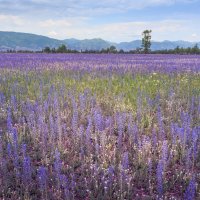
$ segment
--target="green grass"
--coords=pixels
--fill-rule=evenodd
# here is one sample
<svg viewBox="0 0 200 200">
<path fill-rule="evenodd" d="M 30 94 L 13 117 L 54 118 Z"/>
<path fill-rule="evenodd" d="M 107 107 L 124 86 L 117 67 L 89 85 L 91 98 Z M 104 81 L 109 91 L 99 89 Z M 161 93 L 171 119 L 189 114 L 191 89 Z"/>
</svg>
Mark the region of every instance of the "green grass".
<svg viewBox="0 0 200 200">
<path fill-rule="evenodd" d="M 57 88 L 63 86 L 69 90 L 73 89 L 77 91 L 77 93 L 82 92 L 86 89 L 90 89 L 92 93 L 97 95 L 99 102 L 103 102 L 112 103 L 112 99 L 116 101 L 119 95 L 122 101 L 120 108 L 122 108 L 134 110 L 136 105 L 138 93 L 139 90 L 153 98 L 159 93 L 162 98 L 166 97 L 171 89 L 172 89 L 182 97 L 190 98 L 190 96 L 194 95 L 198 96 L 200 93 L 200 76 L 198 75 L 180 74 L 182 75 L 171 76 L 162 74 L 140 75 L 132 76 L 128 74 L 123 76 L 114 75 L 110 77 L 94 78 L 88 74 L 85 75 L 79 79 L 74 78 L 72 73 L 65 71 L 43 71 L 39 72 L 31 71 L 28 73 L 23 73 L 19 71 L 13 72 L 9 72 L 5 70 L 1 70 L 1 73 L 4 78 L 1 82 L 0 89 L 8 98 L 14 89 L 12 84 L 16 83 L 22 90 L 22 97 L 20 94 L 20 98 L 35 100 L 39 96 L 40 90 L 40 83 L 42 80 L 43 86 L 43 92 L 44 96 L 47 96 L 50 88 L 53 84 Z M 18 97 L 17 91 L 14 91 Z"/>
</svg>

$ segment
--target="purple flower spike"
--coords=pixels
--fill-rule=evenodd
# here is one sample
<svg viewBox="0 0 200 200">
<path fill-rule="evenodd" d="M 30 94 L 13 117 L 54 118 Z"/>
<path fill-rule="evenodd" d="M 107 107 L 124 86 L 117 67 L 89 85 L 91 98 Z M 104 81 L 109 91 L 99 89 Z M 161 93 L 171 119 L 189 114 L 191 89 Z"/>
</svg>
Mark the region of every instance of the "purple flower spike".
<svg viewBox="0 0 200 200">
<path fill-rule="evenodd" d="M 41 192 L 42 190 L 43 192 L 46 188 L 47 182 L 47 177 L 48 179 L 47 175 L 47 171 L 45 167 L 41 166 L 40 168 L 39 166 L 38 173 L 38 179 Z"/>
<path fill-rule="evenodd" d="M 32 172 L 31 165 L 30 157 L 26 156 L 28 157 L 24 157 L 23 164 L 23 182 L 25 186 L 30 184 L 31 182 L 32 177 L 30 176 L 32 176 Z"/>
<path fill-rule="evenodd" d="M 163 194 L 163 164 L 162 160 L 160 160 L 157 166 L 157 170 L 156 174 L 157 178 L 157 191 L 159 195 L 159 198 L 161 198 Z"/>
<path fill-rule="evenodd" d="M 194 200 L 195 199 L 195 195 L 196 187 L 195 178 L 193 177 L 188 186 L 186 189 L 186 190 L 184 194 L 184 200 Z"/>
</svg>

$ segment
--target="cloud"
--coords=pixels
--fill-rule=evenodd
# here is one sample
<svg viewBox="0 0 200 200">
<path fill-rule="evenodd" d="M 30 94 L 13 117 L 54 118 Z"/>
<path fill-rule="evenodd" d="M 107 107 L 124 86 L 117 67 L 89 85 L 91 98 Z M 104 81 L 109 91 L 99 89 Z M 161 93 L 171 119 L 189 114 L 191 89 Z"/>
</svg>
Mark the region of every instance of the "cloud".
<svg viewBox="0 0 200 200">
<path fill-rule="evenodd" d="M 190 21 L 184 20 L 170 20 L 148 21 L 140 21 L 120 22 L 104 23 L 100 25 L 90 23 L 90 19 L 83 17 L 77 17 L 75 18 L 71 17 L 60 19 L 48 19 L 42 20 L 36 19 L 32 20 L 17 16 L 13 15 L 0 15 L 0 30 L 9 31 L 28 32 L 47 36 L 59 39 L 74 38 L 80 39 L 91 38 L 100 38 L 114 42 L 125 41 L 131 41 L 137 39 L 141 39 L 141 33 L 146 29 L 152 29 L 152 39 L 158 41 L 169 39 L 172 40 L 190 40 L 192 41 L 200 39 L 196 32 L 200 30 L 197 28 L 198 20 L 193 22 L 192 27 Z"/>
<path fill-rule="evenodd" d="M 68 27 L 72 25 L 68 20 L 63 19 L 59 20 L 54 20 L 50 19 L 48 20 L 47 20 L 39 22 L 39 26 L 44 27 L 60 27 L 64 26 Z"/>
<path fill-rule="evenodd" d="M 100 0 L 102 1 L 96 0 L 58 0 L 54 1 L 46 0 L 0 0 L 0 12 L 5 14 L 6 13 L 14 13 L 19 15 L 32 14 L 40 14 L 40 17 L 46 17 L 51 15 L 56 17 L 63 16 L 67 17 L 76 15 L 77 16 L 86 16 L 90 15 L 91 16 L 104 14 L 119 13 L 124 12 L 128 10 L 141 9 L 148 7 L 163 6 L 168 6 L 178 4 L 182 4 L 193 3 L 197 0 Z"/>
<path fill-rule="evenodd" d="M 131 22 L 111 23 L 99 26 L 93 26 L 89 31 L 86 29 L 84 29 L 80 32 L 84 35 L 88 34 L 86 35 L 90 38 L 94 37 L 94 36 L 103 38 L 114 42 L 119 41 L 128 41 L 141 38 L 141 33 L 146 29 L 152 29 L 153 31 L 152 36 L 153 34 L 153 39 L 158 40 L 162 40 L 163 36 L 167 34 L 169 35 L 173 33 L 173 34 L 184 29 L 184 27 L 183 29 L 185 22 L 183 21 L 169 20 L 165 20 L 163 21 L 150 21 L 152 22 L 147 21 Z M 73 34 L 78 34 L 74 32 Z"/>
<path fill-rule="evenodd" d="M 48 32 L 48 34 L 47 35 L 51 37 L 57 37 L 58 35 L 58 33 L 57 32 L 53 30 L 53 31 Z"/>
<path fill-rule="evenodd" d="M 186 23 L 185 21 L 173 20 L 151 21 L 126 22 L 114 23 L 108 23 L 100 25 L 90 24 L 86 23 L 86 21 L 82 20 L 77 20 L 77 23 L 73 23 L 74 19 L 72 17 L 71 22 L 69 18 L 67 21 L 71 26 L 63 26 L 63 24 L 56 21 L 58 20 L 51 20 L 46 27 L 46 21 L 40 22 L 40 29 L 42 29 L 45 34 L 52 36 L 56 36 L 56 38 L 64 39 L 67 38 L 73 38 L 75 37 L 79 39 L 92 38 L 103 38 L 103 39 L 115 42 L 120 41 L 130 41 L 136 39 L 140 39 L 142 31 L 146 29 L 153 29 L 153 39 L 157 40 L 161 40 L 163 38 L 182 30 L 183 32 Z M 50 29 L 55 31 L 47 31 Z"/>
<path fill-rule="evenodd" d="M 197 38 L 198 35 L 195 33 L 194 32 L 191 36 L 194 38 Z"/>
<path fill-rule="evenodd" d="M 11 15 L 0 15 L 0 28 L 3 24 L 3 26 L 6 25 L 7 27 L 11 26 L 9 27 L 14 26 L 21 26 L 25 25 L 25 21 L 21 18 L 19 16 Z"/>
<path fill-rule="evenodd" d="M 179 20 L 175 9 L 185 4 L 192 5 L 198 0 L 139 0 L 100 0 L 58 0 L 54 1 L 46 0 L 0 0 L 0 30 L 4 30 L 35 33 L 60 39 L 73 38 L 83 39 L 88 38 L 101 38 L 115 42 L 122 41 L 130 41 L 136 39 L 140 39 L 142 31 L 146 29 L 153 29 L 152 39 L 157 40 L 163 40 L 167 39 L 172 40 L 200 40 L 200 36 L 192 34 L 200 32 L 198 27 L 199 15 L 196 13 L 193 14 L 193 10 L 189 13 L 182 11 L 183 15 L 179 15 Z M 147 11 L 151 9 L 151 14 L 158 9 L 160 14 L 166 6 L 170 8 L 171 5 L 174 11 L 173 15 L 170 13 L 163 14 L 162 17 L 158 16 L 151 17 Z"/>
</svg>

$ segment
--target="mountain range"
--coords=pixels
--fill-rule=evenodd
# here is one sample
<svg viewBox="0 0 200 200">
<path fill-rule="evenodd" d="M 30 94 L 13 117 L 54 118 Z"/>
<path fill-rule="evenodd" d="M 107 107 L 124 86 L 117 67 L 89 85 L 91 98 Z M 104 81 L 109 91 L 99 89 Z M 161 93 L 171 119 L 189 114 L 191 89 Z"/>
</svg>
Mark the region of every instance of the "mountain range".
<svg viewBox="0 0 200 200">
<path fill-rule="evenodd" d="M 79 40 L 77 39 L 70 39 L 60 40 L 40 35 L 33 34 L 27 33 L 14 32 L 0 31 L 0 51 L 5 51 L 10 49 L 17 50 L 32 50 L 34 51 L 41 50 L 47 46 L 51 48 L 56 48 L 61 45 L 64 44 L 68 47 L 67 48 L 80 51 L 81 50 L 100 50 L 103 48 L 107 48 L 113 45 L 119 50 L 122 49 L 125 51 L 133 50 L 141 47 L 141 40 L 136 40 L 129 42 L 125 42 L 115 43 L 107 41 L 104 40 L 99 38 Z M 177 46 L 186 48 L 189 47 L 193 47 L 196 43 L 200 46 L 200 42 L 197 43 L 185 41 L 180 40 L 178 41 L 170 41 L 166 40 L 161 42 L 153 41 L 152 42 L 151 49 L 154 50 L 173 49 L 177 47 Z"/>
</svg>

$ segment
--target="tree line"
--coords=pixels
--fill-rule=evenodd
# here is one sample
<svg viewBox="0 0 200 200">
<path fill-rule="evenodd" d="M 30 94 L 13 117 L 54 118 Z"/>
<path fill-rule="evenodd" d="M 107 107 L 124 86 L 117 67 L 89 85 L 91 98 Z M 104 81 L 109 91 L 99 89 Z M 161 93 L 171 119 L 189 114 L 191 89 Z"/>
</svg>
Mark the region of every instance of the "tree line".
<svg viewBox="0 0 200 200">
<path fill-rule="evenodd" d="M 175 49 L 163 50 L 152 51 L 151 53 L 160 54 L 200 54 L 200 47 L 199 49 L 198 44 L 196 44 L 192 47 L 185 48 L 177 46 Z"/>
<path fill-rule="evenodd" d="M 107 48 L 99 50 L 87 50 L 87 49 L 83 51 L 84 50 L 79 51 L 75 50 L 71 50 L 66 47 L 66 45 L 62 45 L 56 49 L 54 48 L 45 47 L 42 51 L 44 53 L 96 53 L 98 54 L 103 53 L 122 54 L 141 54 L 145 53 L 160 54 L 200 54 L 200 49 L 196 43 L 193 47 L 184 48 L 182 47 L 177 46 L 177 47 L 173 49 L 155 50 L 148 50 L 145 48 L 136 48 L 135 50 L 125 51 L 123 49 L 117 50 L 118 49 L 114 46 L 113 45 Z"/>
<path fill-rule="evenodd" d="M 54 48 L 46 47 L 42 50 L 42 52 L 47 53 L 118 53 L 118 52 L 115 46 L 111 45 L 109 48 L 98 50 L 82 50 L 80 51 L 68 49 L 66 45 L 62 44 L 62 45 L 57 48 L 58 49 Z M 119 51 L 122 52 L 122 51 L 124 52 L 123 50 Z"/>
<path fill-rule="evenodd" d="M 145 52 L 143 48 L 137 48 L 133 50 L 127 51 L 122 50 L 124 49 L 117 50 L 116 47 L 112 46 L 111 47 L 99 50 L 83 50 L 81 51 L 73 50 L 66 48 L 59 48 L 59 46 L 56 50 L 56 48 L 45 47 L 43 50 L 39 51 L 21 50 L 8 50 L 5 52 L 10 53 L 86 53 L 105 54 L 142 54 L 146 53 L 157 54 L 184 54 L 182 55 L 189 54 L 200 54 L 200 49 L 197 44 L 193 47 L 184 48 L 177 46 L 177 47 L 173 49 L 155 50 L 150 50 L 147 52 Z"/>
</svg>

